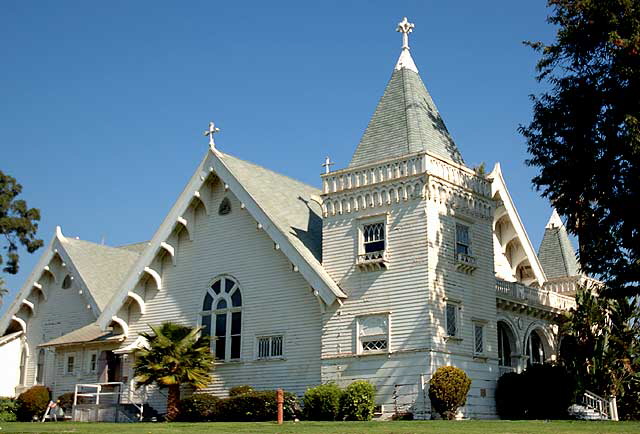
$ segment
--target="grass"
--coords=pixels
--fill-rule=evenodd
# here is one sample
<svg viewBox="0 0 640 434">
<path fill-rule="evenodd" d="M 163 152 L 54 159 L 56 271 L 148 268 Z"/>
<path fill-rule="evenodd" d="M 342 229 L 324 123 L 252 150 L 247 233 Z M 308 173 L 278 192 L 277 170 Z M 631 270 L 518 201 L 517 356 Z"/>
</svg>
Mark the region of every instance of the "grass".
<svg viewBox="0 0 640 434">
<path fill-rule="evenodd" d="M 54 422 L 40 423 L 0 423 L 0 433 L 15 432 L 104 433 L 178 433 L 185 432 L 248 433 L 336 433 L 344 434 L 361 433 L 449 433 L 470 434 L 483 433 L 500 434 L 551 433 L 555 434 L 594 433 L 640 433 L 640 422 L 531 421 L 398 421 L 394 422 L 286 422 L 282 427 L 270 422 L 256 423 L 142 423 L 131 424 Z"/>
</svg>

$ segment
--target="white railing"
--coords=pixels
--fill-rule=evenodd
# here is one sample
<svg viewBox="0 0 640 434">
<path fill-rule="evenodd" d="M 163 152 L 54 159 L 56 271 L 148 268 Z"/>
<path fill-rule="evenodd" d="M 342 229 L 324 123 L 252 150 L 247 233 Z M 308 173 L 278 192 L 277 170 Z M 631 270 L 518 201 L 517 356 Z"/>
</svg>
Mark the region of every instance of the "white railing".
<svg viewBox="0 0 640 434">
<path fill-rule="evenodd" d="M 457 268 L 466 272 L 471 272 L 477 268 L 477 261 L 475 257 L 467 254 L 461 253 L 456 253 L 456 266 Z"/>
<path fill-rule="evenodd" d="M 115 405 L 124 404 L 131 404 L 135 406 L 139 412 L 139 419 L 142 420 L 143 416 L 143 409 L 148 397 L 146 385 L 136 389 L 134 379 L 131 379 L 127 385 L 121 382 L 112 382 L 85 384 L 76 384 L 75 389 L 73 406 L 78 405 L 78 398 L 84 398 L 82 404 L 92 404 L 96 406 L 100 405 L 102 399 L 102 404 Z M 114 398 L 108 400 L 105 403 L 105 398 Z M 94 402 L 86 402 L 87 400 Z"/>
<path fill-rule="evenodd" d="M 511 373 L 516 372 L 516 369 L 514 367 L 508 366 L 504 366 L 500 365 L 499 368 L 499 376 L 501 376 L 507 373 Z"/>
<path fill-rule="evenodd" d="M 589 391 L 585 391 L 581 400 L 582 405 L 599 413 L 602 417 L 616 421 L 619 420 L 617 408 L 617 404 L 615 396 L 609 400 Z"/>
<path fill-rule="evenodd" d="M 496 279 L 496 292 L 498 296 L 525 302 L 530 305 L 536 305 L 548 307 L 561 310 L 568 310 L 576 307 L 576 303 L 575 298 L 556 293 L 552 291 L 526 286 L 516 282 L 508 282 L 500 279 Z"/>
<path fill-rule="evenodd" d="M 121 394 L 122 394 L 123 383 L 119 382 L 105 382 L 107 383 L 83 384 L 76 384 L 74 396 L 74 406 L 78 404 L 78 397 L 86 398 L 95 400 L 94 404 L 99 405 L 101 397 L 114 397 L 119 404 Z M 82 390 L 84 389 L 89 389 L 96 390 L 93 392 L 87 392 Z M 118 390 L 116 391 L 103 391 L 103 389 L 108 390 Z"/>
</svg>

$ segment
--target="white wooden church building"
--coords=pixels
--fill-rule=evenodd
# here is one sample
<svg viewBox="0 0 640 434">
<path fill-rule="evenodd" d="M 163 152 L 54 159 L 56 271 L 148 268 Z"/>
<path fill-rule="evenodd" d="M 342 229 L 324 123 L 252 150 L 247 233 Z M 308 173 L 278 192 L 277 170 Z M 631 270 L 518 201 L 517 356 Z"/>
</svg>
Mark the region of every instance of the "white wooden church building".
<svg viewBox="0 0 640 434">
<path fill-rule="evenodd" d="M 248 384 L 260 389 L 282 388 L 301 395 L 310 386 L 332 381 L 342 385 L 364 378 L 377 386 L 380 409 L 388 415 L 397 405 L 419 417 L 429 417 L 430 407 L 424 386 L 438 367 L 452 365 L 462 368 L 473 380 L 464 416 L 475 418 L 495 417 L 494 393 L 497 379 L 503 372 L 524 370 L 530 364 L 555 360 L 558 349 L 557 315 L 575 305 L 575 287 L 587 278 L 580 274 L 567 232 L 557 214 L 552 215 L 537 254 L 520 219 L 498 164 L 488 176 L 467 168 L 409 54 L 408 36 L 413 26 L 405 20 L 398 25 L 405 41 L 388 85 L 348 166 L 322 175 L 320 190 L 226 153 L 216 147 L 211 126 L 210 145 L 188 183 L 150 241 L 112 248 L 68 236 L 58 227 L 35 268 L 0 321 L 1 396 L 13 396 L 38 383 L 50 387 L 54 397 L 73 390 L 76 384 L 122 382 L 123 400 L 132 399 L 134 350 L 143 343 L 138 335 L 151 325 L 169 321 L 202 328 L 212 339 L 211 350 L 217 358 L 209 391 L 224 396 L 231 386 Z M 148 390 L 149 404 L 162 413 L 167 401 L 162 391 Z"/>
</svg>

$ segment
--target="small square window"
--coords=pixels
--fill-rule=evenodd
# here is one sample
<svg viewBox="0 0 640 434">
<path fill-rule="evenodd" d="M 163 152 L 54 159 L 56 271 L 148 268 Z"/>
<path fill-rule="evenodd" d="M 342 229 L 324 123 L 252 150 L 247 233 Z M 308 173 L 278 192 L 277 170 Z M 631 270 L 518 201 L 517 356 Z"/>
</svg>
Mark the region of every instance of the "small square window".
<svg viewBox="0 0 640 434">
<path fill-rule="evenodd" d="M 357 346 L 356 353 L 361 354 L 387 352 L 389 351 L 389 340 L 390 336 L 389 327 L 389 314 L 380 314 L 378 315 L 370 315 L 362 316 L 357 318 Z"/>
<path fill-rule="evenodd" d="M 75 370 L 75 355 L 68 355 L 66 361 L 66 374 L 73 374 Z"/>
<path fill-rule="evenodd" d="M 458 337 L 458 312 L 459 306 L 454 303 L 448 302 L 446 305 L 446 324 L 447 336 L 452 337 Z"/>
<path fill-rule="evenodd" d="M 265 336 L 257 338 L 257 358 L 260 359 L 279 358 L 283 356 L 283 335 L 275 335 L 273 336 Z"/>
<path fill-rule="evenodd" d="M 478 355 L 482 355 L 484 352 L 484 329 L 483 325 L 479 324 L 474 324 L 474 354 Z"/>
</svg>

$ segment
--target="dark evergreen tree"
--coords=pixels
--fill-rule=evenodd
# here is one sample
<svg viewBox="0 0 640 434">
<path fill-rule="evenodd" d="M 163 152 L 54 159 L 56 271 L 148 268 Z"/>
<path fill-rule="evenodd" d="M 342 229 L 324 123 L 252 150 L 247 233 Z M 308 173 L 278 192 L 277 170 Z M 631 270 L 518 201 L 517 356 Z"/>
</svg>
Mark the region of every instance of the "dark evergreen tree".
<svg viewBox="0 0 640 434">
<path fill-rule="evenodd" d="M 19 270 L 19 258 L 18 249 L 20 245 L 24 246 L 28 252 L 32 253 L 43 245 L 43 240 L 35 238 L 38 227 L 37 223 L 40 219 L 40 211 L 35 208 L 28 208 L 26 201 L 15 198 L 22 192 L 22 186 L 12 177 L 0 171 L 0 233 L 4 238 L 0 244 L 5 252 L 5 258 L 0 253 L 0 264 L 4 263 L 3 271 L 15 275 Z"/>
<path fill-rule="evenodd" d="M 549 85 L 549 90 L 533 99 L 533 121 L 519 129 L 526 139 L 531 157 L 527 163 L 541 170 L 532 182 L 561 214 L 567 218 L 567 229 L 579 239 L 579 259 L 583 271 L 604 280 L 609 295 L 621 297 L 640 293 L 640 74 L 640 6 L 637 0 L 549 0 L 548 4 L 552 12 L 547 21 L 557 27 L 556 39 L 551 45 L 527 42 L 542 55 L 537 65 L 538 80 Z"/>
</svg>

